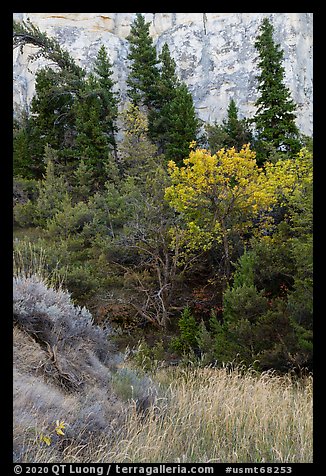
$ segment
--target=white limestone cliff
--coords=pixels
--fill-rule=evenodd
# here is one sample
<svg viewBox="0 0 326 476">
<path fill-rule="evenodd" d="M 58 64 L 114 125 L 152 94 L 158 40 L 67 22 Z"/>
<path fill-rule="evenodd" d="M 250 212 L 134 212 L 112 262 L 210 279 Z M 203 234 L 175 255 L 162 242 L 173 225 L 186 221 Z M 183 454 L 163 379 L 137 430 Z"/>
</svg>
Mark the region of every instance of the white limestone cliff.
<svg viewBox="0 0 326 476">
<path fill-rule="evenodd" d="M 225 116 L 229 100 L 233 97 L 238 107 L 240 117 L 250 117 L 255 113 L 254 103 L 257 96 L 255 75 L 259 72 L 256 67 L 257 53 L 254 44 L 261 21 L 266 16 L 271 19 L 275 30 L 275 41 L 279 43 L 284 51 L 285 82 L 290 89 L 297 106 L 297 124 L 303 133 L 311 135 L 313 130 L 312 104 L 313 86 L 313 13 L 144 13 L 146 20 L 151 22 L 150 32 L 159 52 L 166 41 L 176 62 L 178 75 L 188 86 L 193 96 L 198 116 L 206 122 L 221 121 Z M 41 29 L 58 40 L 82 66 L 89 68 L 95 58 L 101 44 L 105 44 L 114 67 L 114 78 L 117 82 L 116 88 L 120 92 L 122 100 L 126 98 L 126 80 L 128 73 L 128 43 L 126 39 L 136 13 L 14 13 L 15 20 L 22 21 L 28 18 Z M 21 54 L 18 48 L 13 53 L 14 67 L 14 110 L 27 107 L 34 92 L 34 75 L 37 68 L 45 65 L 44 60 L 40 59 L 31 64 L 27 62 L 28 48 Z"/>
</svg>

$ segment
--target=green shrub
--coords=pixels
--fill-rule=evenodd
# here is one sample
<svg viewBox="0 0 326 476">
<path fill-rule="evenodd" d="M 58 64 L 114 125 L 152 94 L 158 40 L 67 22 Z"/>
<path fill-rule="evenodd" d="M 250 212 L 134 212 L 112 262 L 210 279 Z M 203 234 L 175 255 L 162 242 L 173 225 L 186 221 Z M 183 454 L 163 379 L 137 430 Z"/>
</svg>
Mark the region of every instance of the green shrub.
<svg viewBox="0 0 326 476">
<path fill-rule="evenodd" d="M 29 199 L 33 201 L 37 198 L 38 194 L 38 181 L 34 179 L 29 179 L 18 176 L 13 178 L 13 195 L 14 203 L 25 203 Z"/>
<path fill-rule="evenodd" d="M 164 358 L 164 349 L 162 340 L 157 341 L 153 347 L 150 347 L 143 338 L 139 344 L 138 348 L 133 357 L 133 360 L 138 367 L 143 370 L 153 372 L 157 369 L 160 363 Z"/>
<path fill-rule="evenodd" d="M 183 311 L 179 320 L 178 324 L 180 331 L 180 336 L 173 338 L 170 345 L 172 349 L 180 354 L 190 352 L 198 349 L 199 326 L 195 318 L 192 314 L 190 308 L 187 306 Z"/>
<path fill-rule="evenodd" d="M 57 158 L 54 151 L 48 147 L 45 156 L 46 168 L 46 172 L 43 179 L 39 184 L 39 194 L 36 201 L 37 213 L 37 217 L 38 221 L 41 226 L 46 226 L 48 220 L 52 218 L 60 211 L 64 210 L 69 205 L 71 198 L 68 192 L 68 185 L 64 176 L 58 174 L 56 167 L 53 161 Z"/>
<path fill-rule="evenodd" d="M 86 203 L 82 202 L 78 202 L 76 205 L 72 205 L 71 202 L 67 202 L 65 208 L 57 212 L 48 222 L 47 228 L 49 232 L 52 236 L 59 236 L 63 238 L 67 238 L 71 235 L 75 235 L 83 230 L 84 226 L 92 221 L 92 214 L 89 209 Z"/>
<path fill-rule="evenodd" d="M 236 270 L 233 276 L 233 287 L 239 287 L 244 285 L 249 286 L 254 285 L 256 255 L 252 252 L 245 251 L 238 261 Z"/>
<path fill-rule="evenodd" d="M 100 286 L 100 280 L 96 272 L 94 272 L 94 266 L 88 262 L 80 263 L 74 264 L 68 268 L 65 281 L 65 284 L 71 293 L 73 298 L 77 300 L 79 304 L 86 304 L 87 300 L 95 294 L 98 290 Z"/>
<path fill-rule="evenodd" d="M 26 203 L 18 203 L 15 205 L 13 210 L 14 224 L 20 227 L 24 228 L 37 225 L 37 218 L 36 220 L 37 213 L 37 208 L 34 202 L 28 199 Z"/>
<path fill-rule="evenodd" d="M 252 252 L 255 257 L 255 266 L 254 264 L 255 277 L 254 282 L 258 290 L 264 290 L 267 295 L 268 292 L 271 297 L 275 297 L 279 296 L 283 285 L 292 286 L 294 269 L 294 262 L 291 251 L 291 246 L 287 238 L 286 231 L 286 224 L 282 222 L 283 226 L 279 226 L 278 233 L 275 233 L 273 237 L 258 241 L 252 243 L 253 248 Z"/>
<path fill-rule="evenodd" d="M 39 192 L 38 187 L 38 181 L 33 179 L 29 179 L 20 177 L 14 177 L 13 182 L 13 199 L 14 207 L 13 211 L 14 219 L 14 224 L 23 227 L 27 227 L 35 225 L 36 221 L 37 211 L 35 204 Z"/>
<path fill-rule="evenodd" d="M 264 295 L 262 291 L 258 292 L 255 286 L 242 285 L 238 287 L 228 288 L 225 292 L 223 297 L 224 319 L 227 322 L 236 322 L 246 320 L 253 324 L 256 322 L 257 318 L 263 314 L 269 309 L 268 300 Z"/>
<path fill-rule="evenodd" d="M 111 383 L 114 391 L 122 400 L 126 401 L 131 399 L 136 400 L 150 394 L 155 395 L 157 391 L 156 387 L 151 379 L 148 375 L 143 375 L 143 373 L 133 369 L 127 368 L 120 368 L 115 372 L 111 374 Z"/>
<path fill-rule="evenodd" d="M 200 361 L 198 358 L 198 363 L 202 366 L 210 365 L 210 364 L 214 363 L 216 358 L 214 350 L 214 337 L 212 333 L 207 328 L 203 320 L 199 325 L 197 341 L 200 354 Z M 199 357 L 194 354 L 193 357 Z"/>
</svg>

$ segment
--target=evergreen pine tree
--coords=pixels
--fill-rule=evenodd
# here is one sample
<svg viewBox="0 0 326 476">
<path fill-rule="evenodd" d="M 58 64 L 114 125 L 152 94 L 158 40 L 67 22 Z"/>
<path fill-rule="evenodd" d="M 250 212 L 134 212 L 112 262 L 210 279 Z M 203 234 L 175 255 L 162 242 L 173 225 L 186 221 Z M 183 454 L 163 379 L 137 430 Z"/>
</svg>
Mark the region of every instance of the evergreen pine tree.
<svg viewBox="0 0 326 476">
<path fill-rule="evenodd" d="M 54 217 L 57 212 L 63 210 L 70 199 L 66 180 L 64 175 L 58 174 L 58 152 L 46 144 L 43 158 L 45 165 L 45 173 L 42 180 L 39 183 L 39 193 L 36 202 L 36 211 L 35 222 L 39 225 L 46 226 L 47 221 Z"/>
<path fill-rule="evenodd" d="M 115 135 L 117 131 L 116 123 L 118 112 L 118 103 L 117 94 L 113 90 L 115 83 L 112 78 L 113 72 L 111 63 L 104 45 L 102 45 L 98 53 L 94 66 L 94 72 L 98 79 L 99 90 L 99 94 L 101 102 L 101 113 L 100 117 L 101 125 L 106 134 L 107 134 L 108 142 L 112 147 L 114 152 L 115 157 L 117 156 Z"/>
<path fill-rule="evenodd" d="M 297 153 L 300 147 L 298 136 L 298 129 L 295 123 L 295 112 L 296 106 L 291 97 L 289 89 L 284 84 L 284 78 L 285 70 L 282 64 L 284 54 L 279 45 L 274 42 L 273 37 L 274 27 L 266 17 L 260 27 L 260 33 L 255 42 L 255 46 L 258 51 L 259 57 L 258 66 L 261 72 L 257 77 L 259 96 L 255 104 L 257 111 L 252 121 L 256 124 L 256 128 L 258 135 L 258 145 L 262 145 L 267 142 L 273 146 L 278 150 L 282 150 Z"/>
<path fill-rule="evenodd" d="M 92 170 L 92 181 L 95 189 L 101 188 L 105 182 L 107 173 L 106 169 L 111 149 L 116 160 L 117 156 L 117 150 L 115 135 L 117 131 L 116 123 L 118 112 L 118 105 L 117 94 L 112 90 L 115 83 L 112 79 L 112 65 L 110 61 L 104 45 L 102 45 L 95 60 L 94 67 L 94 73 L 89 74 L 88 78 L 84 82 L 78 98 L 75 102 L 76 132 L 76 146 L 78 158 L 82 158 L 89 169 Z"/>
<path fill-rule="evenodd" d="M 43 148 L 41 145 L 39 136 L 35 130 L 33 118 L 28 115 L 25 111 L 19 120 L 14 120 L 13 137 L 13 170 L 14 176 L 19 176 L 30 179 L 35 178 L 41 178 L 45 170 L 44 163 L 42 158 Z"/>
<path fill-rule="evenodd" d="M 73 197 L 75 202 L 77 203 L 81 201 L 87 202 L 91 194 L 93 187 L 93 176 L 92 169 L 84 161 L 84 159 L 81 159 L 76 170 L 75 170 L 73 175 L 75 180 L 73 188 Z"/>
<path fill-rule="evenodd" d="M 183 165 L 183 160 L 189 156 L 189 147 L 190 143 L 196 140 L 199 127 L 199 121 L 196 115 L 192 96 L 187 87 L 183 82 L 181 85 L 176 88 L 174 99 L 171 102 L 167 110 L 167 131 L 166 136 L 167 140 L 165 153 L 166 159 L 175 161 L 179 165 Z"/>
<path fill-rule="evenodd" d="M 174 98 L 175 94 L 175 89 L 180 83 L 176 73 L 176 64 L 175 60 L 171 56 L 171 54 L 168 45 L 164 42 L 159 58 L 160 63 L 162 64 L 160 72 L 160 79 L 158 87 L 158 93 L 161 105 L 164 105 Z"/>
<path fill-rule="evenodd" d="M 154 106 L 157 96 L 157 82 L 159 74 L 157 67 L 157 59 L 156 50 L 153 45 L 153 41 L 149 34 L 149 30 L 150 22 L 146 22 L 142 14 L 137 13 L 134 21 L 131 26 L 130 34 L 127 38 L 130 44 L 130 50 L 127 58 L 131 61 L 129 77 L 127 78 L 128 96 L 133 104 L 138 106 L 145 105 L 149 110 Z"/>
<path fill-rule="evenodd" d="M 32 45 L 37 48 L 32 50 L 32 52 L 28 54 L 28 58 L 30 61 L 34 61 L 42 57 L 59 67 L 62 72 L 68 73 L 75 78 L 81 78 L 85 76 L 85 70 L 76 64 L 75 60 L 71 56 L 68 51 L 63 49 L 58 41 L 52 38 L 49 38 L 47 34 L 40 31 L 38 27 L 32 24 L 32 22 L 28 19 L 27 21 L 19 22 L 13 21 L 13 47 L 15 48 L 19 47 L 22 53 L 25 45 Z"/>
<path fill-rule="evenodd" d="M 175 98 L 176 88 L 181 84 L 176 74 L 176 64 L 170 53 L 169 46 L 165 43 L 162 48 L 161 52 L 159 56 L 159 61 L 161 65 L 159 77 L 157 84 L 157 93 L 156 108 L 151 110 L 149 113 L 149 134 L 152 140 L 155 141 L 160 151 L 164 152 L 166 147 L 169 115 L 169 109 L 171 101 Z"/>
<path fill-rule="evenodd" d="M 35 89 L 35 94 L 31 103 L 31 110 L 33 117 L 33 125 L 39 136 L 39 140 L 43 151 L 46 144 L 59 151 L 71 145 L 68 137 L 74 122 L 72 112 L 72 108 L 74 101 L 74 97 L 65 81 L 64 76 L 60 71 L 56 71 L 49 67 L 41 68 L 36 74 Z"/>
<path fill-rule="evenodd" d="M 248 127 L 247 122 L 245 119 L 240 120 L 238 117 L 238 110 L 235 103 L 234 99 L 231 99 L 228 106 L 227 115 L 227 119 L 223 123 L 224 129 L 228 137 L 228 141 L 227 148 L 235 147 L 238 151 L 242 148 L 244 144 L 250 142 L 252 138 L 251 133 Z"/>
<path fill-rule="evenodd" d="M 211 152 L 214 153 L 222 148 L 234 148 L 239 151 L 243 146 L 245 144 L 252 141 L 252 135 L 246 119 L 239 120 L 238 115 L 238 111 L 234 99 L 231 99 L 227 110 L 227 118 L 223 119 L 222 124 L 215 123 L 214 125 L 206 125 L 207 138 Z"/>
<path fill-rule="evenodd" d="M 46 143 L 58 151 L 58 160 L 66 164 L 75 158 L 73 150 L 76 133 L 75 129 L 74 104 L 75 100 L 79 95 L 86 73 L 84 69 L 77 65 L 75 61 L 67 51 L 63 49 L 58 41 L 48 37 L 46 33 L 42 32 L 28 20 L 27 22 L 18 23 L 14 21 L 13 26 L 13 40 L 14 48 L 19 47 L 21 52 L 26 45 L 32 45 L 36 47 L 28 56 L 29 60 L 33 61 L 42 57 L 50 61 L 52 65 L 41 69 L 36 73 L 35 92 L 31 105 L 31 126 L 36 140 L 33 141 L 33 157 L 37 153 L 39 162 L 44 154 Z"/>
<path fill-rule="evenodd" d="M 95 188 L 99 188 L 105 183 L 105 162 L 107 161 L 109 152 L 108 141 L 108 137 L 103 129 L 102 116 L 102 103 L 96 91 L 98 82 L 91 73 L 85 82 L 81 98 L 75 103 L 76 125 L 77 134 L 76 141 L 77 154 L 79 159 L 83 159 L 86 164 L 92 169 Z"/>
</svg>

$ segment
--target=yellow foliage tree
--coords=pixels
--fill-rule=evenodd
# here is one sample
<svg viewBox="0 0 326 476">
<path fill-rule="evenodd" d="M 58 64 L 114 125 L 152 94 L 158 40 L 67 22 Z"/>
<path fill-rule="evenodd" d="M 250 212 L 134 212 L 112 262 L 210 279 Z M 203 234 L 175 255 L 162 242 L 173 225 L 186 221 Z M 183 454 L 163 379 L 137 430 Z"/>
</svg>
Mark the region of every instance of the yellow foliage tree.
<svg viewBox="0 0 326 476">
<path fill-rule="evenodd" d="M 269 185 L 274 191 L 274 193 L 281 205 L 285 205 L 296 206 L 296 202 L 301 201 L 313 183 L 313 154 L 303 147 L 294 159 L 279 160 L 275 163 L 265 163 L 265 172 Z"/>
<path fill-rule="evenodd" d="M 128 175 L 138 176 L 151 170 L 155 165 L 155 161 L 158 155 L 157 147 L 151 142 L 148 136 L 148 120 L 146 114 L 136 105 L 129 103 L 128 107 L 120 114 L 120 118 L 123 124 L 124 138 L 120 144 L 119 149 L 119 159 L 125 174 Z"/>
<path fill-rule="evenodd" d="M 226 150 L 222 149 L 213 155 L 208 151 L 204 149 L 191 150 L 188 158 L 184 160 L 185 167 L 178 167 L 172 160 L 168 164 L 172 185 L 165 190 L 165 198 L 174 209 L 180 213 L 184 220 L 184 228 L 175 227 L 170 231 L 175 240 L 182 238 L 184 248 L 189 251 L 209 249 L 215 244 L 223 246 L 225 278 L 229 279 L 231 271 L 231 236 L 242 236 L 250 231 L 260 223 L 260 229 L 266 228 L 269 219 L 268 212 L 276 201 L 275 190 L 275 184 L 256 163 L 255 154 L 247 143 L 238 153 L 234 148 Z"/>
</svg>

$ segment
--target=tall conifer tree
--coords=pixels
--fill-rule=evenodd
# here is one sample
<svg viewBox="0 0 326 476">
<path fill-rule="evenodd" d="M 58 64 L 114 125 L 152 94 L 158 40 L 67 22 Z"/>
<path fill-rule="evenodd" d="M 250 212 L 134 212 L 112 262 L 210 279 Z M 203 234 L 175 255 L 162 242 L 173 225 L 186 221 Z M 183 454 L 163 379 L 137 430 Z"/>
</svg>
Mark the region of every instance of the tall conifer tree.
<svg viewBox="0 0 326 476">
<path fill-rule="evenodd" d="M 75 126 L 75 111 L 74 104 L 83 87 L 86 71 L 78 65 L 68 51 L 64 50 L 58 41 L 51 38 L 29 21 L 20 23 L 13 21 L 13 41 L 14 47 L 19 47 L 22 52 L 25 45 L 32 45 L 36 47 L 28 56 L 31 61 L 41 58 L 51 61 L 51 67 L 47 66 L 38 70 L 36 74 L 35 93 L 31 103 L 32 118 L 30 124 L 33 129 L 33 139 L 31 147 L 31 153 L 38 169 L 44 168 L 41 163 L 37 164 L 37 155 L 40 163 L 47 143 L 58 152 L 58 162 L 74 163 L 76 158 L 73 149 L 76 135 Z"/>
<path fill-rule="evenodd" d="M 175 97 L 175 88 L 181 84 L 177 76 L 176 71 L 176 62 L 172 57 L 167 43 L 164 43 L 161 52 L 159 56 L 159 60 L 161 64 L 160 77 L 158 88 L 158 95 L 160 100 L 160 104 L 163 106 L 165 105 Z"/>
<path fill-rule="evenodd" d="M 195 110 L 192 96 L 185 83 L 181 83 L 181 85 L 176 88 L 175 97 L 171 102 L 168 109 L 167 133 L 166 134 L 167 141 L 165 155 L 168 160 L 173 160 L 179 165 L 183 165 L 183 160 L 189 156 L 189 145 L 191 142 L 196 140 L 199 127 L 199 122 Z"/>
<path fill-rule="evenodd" d="M 169 110 L 171 101 L 175 98 L 177 87 L 180 86 L 180 82 L 176 74 L 176 64 L 170 53 L 169 46 L 165 43 L 158 58 L 161 65 L 157 85 L 157 91 L 156 108 L 150 111 L 149 116 L 149 133 L 151 138 L 157 145 L 160 151 L 164 152 L 166 147 L 169 119 Z"/>
<path fill-rule="evenodd" d="M 250 142 L 252 137 L 246 119 L 238 119 L 238 109 L 234 100 L 235 99 L 231 99 L 228 106 L 227 115 L 227 119 L 223 121 L 224 130 L 228 136 L 228 147 L 235 147 L 238 151 L 242 148 L 244 144 Z"/>
<path fill-rule="evenodd" d="M 260 33 L 255 42 L 255 46 L 258 52 L 259 56 L 258 66 L 261 72 L 257 77 L 259 96 L 255 104 L 257 111 L 252 121 L 256 124 L 256 128 L 258 135 L 258 141 L 264 143 L 269 143 L 277 149 L 297 153 L 300 146 L 298 139 L 298 129 L 295 123 L 295 114 L 296 106 L 291 97 L 290 91 L 284 84 L 285 69 L 282 65 L 284 54 L 279 45 L 275 43 L 273 37 L 274 27 L 268 19 L 264 18 L 260 27 Z"/>
<path fill-rule="evenodd" d="M 98 54 L 94 64 L 94 70 L 99 86 L 99 95 L 101 103 L 101 113 L 100 117 L 101 125 L 108 138 L 108 142 L 113 148 L 115 156 L 117 156 L 115 135 L 118 129 L 117 128 L 116 122 L 118 114 L 118 102 L 117 93 L 113 91 L 115 82 L 112 78 L 113 72 L 111 63 L 104 45 L 102 45 L 98 52 Z"/>
<path fill-rule="evenodd" d="M 127 93 L 133 104 L 137 106 L 145 105 L 149 110 L 154 106 L 157 95 L 157 82 L 159 74 L 157 67 L 157 58 L 156 51 L 149 33 L 150 22 L 146 22 L 142 14 L 137 13 L 134 22 L 132 23 L 130 33 L 127 38 L 130 44 L 130 50 L 127 58 L 131 61 L 129 77 L 127 79 L 127 84 L 128 88 Z"/>
</svg>

